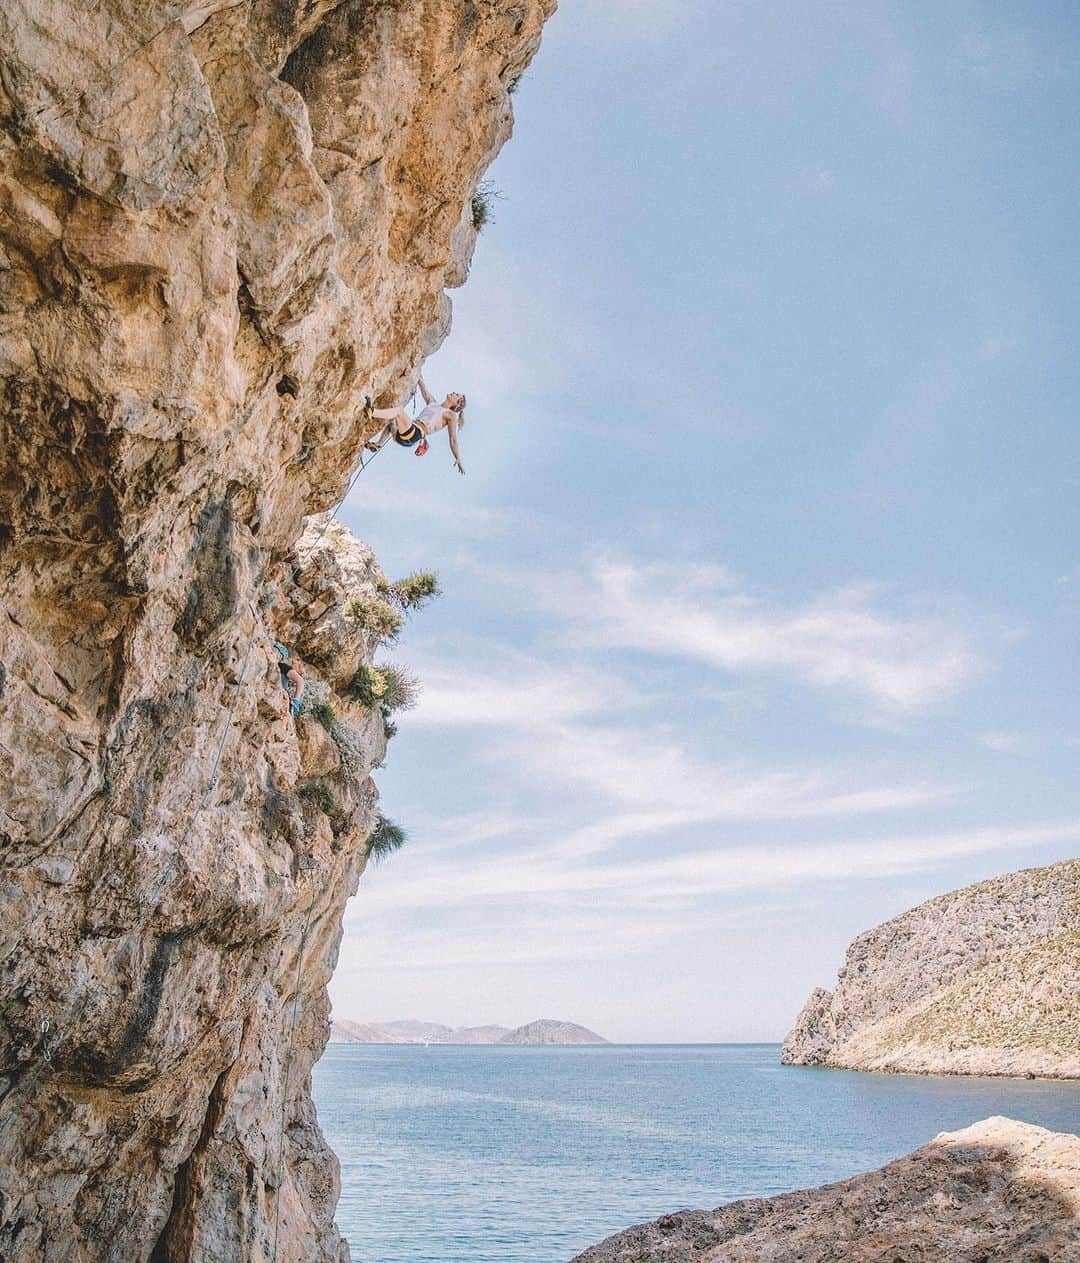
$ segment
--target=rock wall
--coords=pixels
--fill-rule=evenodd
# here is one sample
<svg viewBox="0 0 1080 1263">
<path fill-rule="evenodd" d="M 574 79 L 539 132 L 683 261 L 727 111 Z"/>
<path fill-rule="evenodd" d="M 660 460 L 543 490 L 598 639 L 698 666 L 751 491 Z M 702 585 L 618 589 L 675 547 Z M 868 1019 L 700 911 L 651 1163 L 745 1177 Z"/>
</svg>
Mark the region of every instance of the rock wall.
<svg viewBox="0 0 1080 1263">
<path fill-rule="evenodd" d="M 469 203 L 480 176 L 511 130 L 510 88 L 535 51 L 554 0 L 9 0 L 0 9 L 0 1204 L 0 1259 L 320 1263 L 349 1256 L 333 1222 L 338 1173 L 315 1122 L 308 1077 L 327 1035 L 326 983 L 335 961 L 343 908 L 363 869 L 375 812 L 371 773 L 387 737 L 380 709 L 349 701 L 348 680 L 377 647 L 347 609 L 380 581 L 375 559 L 340 528 L 303 522 L 339 500 L 366 437 L 358 409 L 367 393 L 385 404 L 409 393 L 418 365 L 448 331 L 446 288 L 464 281 L 475 238 Z M 284 641 L 339 711 L 329 730 L 309 713 L 293 720 L 279 677 L 274 639 Z M 282 580 L 267 586 L 267 569 L 285 562 Z"/>
<path fill-rule="evenodd" d="M 894 1072 L 1080 1077 L 1080 859 L 1014 873 L 935 898 L 854 939 L 834 990 L 815 989 L 781 1050 L 784 1063 Z"/>
<path fill-rule="evenodd" d="M 731 1203 L 714 1211 L 680 1211 L 618 1234 L 579 1255 L 572 1263 L 840 1263 L 931 1263 L 1071 1263 L 1080 1257 L 1080 1138 L 1001 1118 L 991 1118 L 956 1133 L 942 1133 L 933 1142 L 877 1171 L 817 1189 Z"/>
</svg>

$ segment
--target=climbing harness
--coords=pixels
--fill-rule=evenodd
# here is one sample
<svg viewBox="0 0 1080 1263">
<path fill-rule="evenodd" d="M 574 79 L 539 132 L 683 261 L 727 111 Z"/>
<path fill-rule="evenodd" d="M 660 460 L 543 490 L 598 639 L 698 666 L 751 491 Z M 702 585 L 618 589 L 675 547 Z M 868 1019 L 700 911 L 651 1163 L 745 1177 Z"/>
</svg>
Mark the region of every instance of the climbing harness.
<svg viewBox="0 0 1080 1263">
<path fill-rule="evenodd" d="M 222 757 L 233 723 L 236 709 L 245 681 L 253 644 L 261 622 L 257 606 L 267 582 L 265 573 L 249 606 L 253 618 L 252 629 L 246 644 L 239 676 L 216 751 L 208 781 L 198 804 L 169 861 L 130 932 L 134 934 L 141 930 L 163 895 L 165 887 L 175 871 L 184 847 L 202 813 L 209 804 L 215 790 Z M 53 1063 L 58 1051 L 69 1037 L 70 1032 L 105 990 L 103 984 L 95 983 L 51 1043 L 48 1038 L 53 1029 L 52 1019 L 45 1017 L 41 1022 L 37 1064 L 22 1085 L 11 1086 L 0 1100 L 0 1108 L 12 1107 L 5 1118 L 0 1121 L 0 1138 L 18 1115 L 18 1107 L 27 1099 L 47 1067 Z M 319 543 L 338 514 L 360 475 L 372 462 L 372 456 L 365 461 L 362 457 L 343 495 L 316 536 L 313 547 Z M 314 903 L 313 894 L 297 961 L 298 976 Z M 298 988 L 294 996 L 292 1028 L 289 1041 L 290 1056 L 297 1018 Z M 285 1101 L 283 1101 L 282 1140 L 283 1146 Z M 277 1251 L 276 1209 L 274 1259 Z M 279 1145 L 279 1164 L 284 1149 Z M 293 569 L 294 578 L 299 570 L 298 566 Z M 26 1070 L 34 1063 L 27 1061 Z M 286 1080 L 289 1073 L 286 1060 Z"/>
</svg>

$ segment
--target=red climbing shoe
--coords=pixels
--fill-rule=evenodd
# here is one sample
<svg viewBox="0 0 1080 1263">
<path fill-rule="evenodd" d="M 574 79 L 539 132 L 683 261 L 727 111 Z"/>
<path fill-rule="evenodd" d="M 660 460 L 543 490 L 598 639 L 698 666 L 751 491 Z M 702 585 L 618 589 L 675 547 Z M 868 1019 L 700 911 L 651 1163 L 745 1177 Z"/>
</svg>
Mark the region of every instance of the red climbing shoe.
<svg viewBox="0 0 1080 1263">
<path fill-rule="evenodd" d="M 428 450 L 428 442 L 425 437 L 415 449 L 415 455 L 422 456 L 426 454 Z"/>
</svg>

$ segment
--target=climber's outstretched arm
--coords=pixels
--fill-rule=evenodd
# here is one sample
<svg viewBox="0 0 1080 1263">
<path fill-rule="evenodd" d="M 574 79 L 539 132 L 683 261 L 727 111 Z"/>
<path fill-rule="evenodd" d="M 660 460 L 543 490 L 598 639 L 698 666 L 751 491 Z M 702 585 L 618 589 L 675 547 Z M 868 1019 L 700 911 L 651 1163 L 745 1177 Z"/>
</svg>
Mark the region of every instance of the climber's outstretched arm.
<svg viewBox="0 0 1080 1263">
<path fill-rule="evenodd" d="M 372 409 L 371 414 L 375 419 L 392 422 L 396 420 L 403 412 L 401 406 L 387 409 Z"/>
<path fill-rule="evenodd" d="M 464 475 L 465 471 L 462 464 L 457 440 L 458 430 L 458 426 L 455 415 L 451 412 L 448 413 L 449 419 L 447 423 L 448 439 L 455 464 L 459 472 Z"/>
<path fill-rule="evenodd" d="M 418 378 L 418 388 L 426 404 L 430 405 L 435 402 L 434 398 L 426 386 L 421 374 Z"/>
</svg>

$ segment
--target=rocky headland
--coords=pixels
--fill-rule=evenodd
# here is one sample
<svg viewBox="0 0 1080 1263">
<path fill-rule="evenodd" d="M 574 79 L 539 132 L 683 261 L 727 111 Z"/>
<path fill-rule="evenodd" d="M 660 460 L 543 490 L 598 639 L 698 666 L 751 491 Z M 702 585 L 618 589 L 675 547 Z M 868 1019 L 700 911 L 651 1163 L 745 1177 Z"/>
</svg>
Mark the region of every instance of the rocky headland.
<svg viewBox="0 0 1080 1263">
<path fill-rule="evenodd" d="M 392 616 L 368 617 L 392 588 L 370 551 L 322 514 L 342 497 L 369 433 L 361 406 L 406 398 L 422 361 L 449 331 L 447 288 L 464 282 L 477 235 L 477 182 L 512 129 L 511 91 L 534 53 L 555 0 L 79 0 L 15 0 L 0 7 L 0 1163 L 0 1257 L 7 1263 L 341 1263 L 349 1253 L 333 1221 L 339 1178 L 310 1101 L 310 1070 L 328 1035 L 326 984 L 336 960 L 344 907 L 383 831 L 372 777 L 392 733 L 387 674 L 372 665 Z M 283 642 L 309 682 L 301 715 L 291 715 L 274 641 Z"/>
<path fill-rule="evenodd" d="M 785 1064 L 828 1066 L 870 1071 L 1080 1078 L 1080 859 L 1049 866 L 1012 873 L 934 898 L 857 937 L 850 946 L 834 990 L 814 990 L 784 1043 L 781 1058 Z"/>
<path fill-rule="evenodd" d="M 1001 1118 L 991 1118 L 956 1133 L 944 1133 L 915 1152 L 876 1171 L 817 1189 L 731 1203 L 712 1211 L 680 1211 L 620 1233 L 578 1255 L 572 1263 L 994 1263 L 1073 1263 L 1080 1258 L 1080 1138 Z"/>
</svg>

